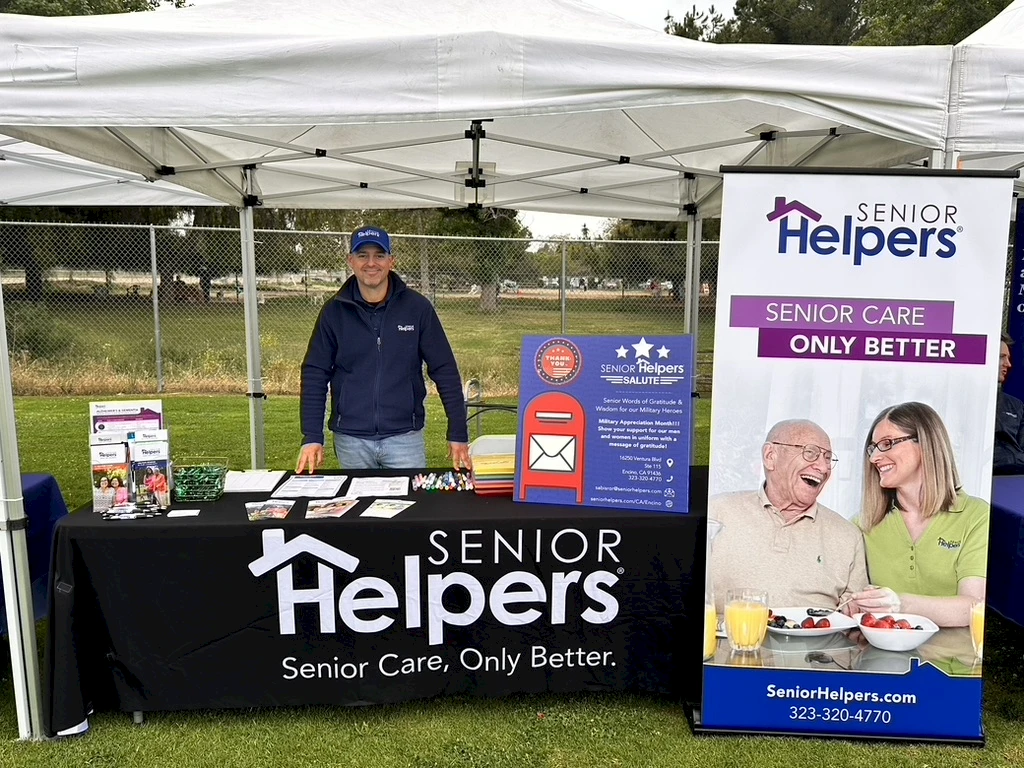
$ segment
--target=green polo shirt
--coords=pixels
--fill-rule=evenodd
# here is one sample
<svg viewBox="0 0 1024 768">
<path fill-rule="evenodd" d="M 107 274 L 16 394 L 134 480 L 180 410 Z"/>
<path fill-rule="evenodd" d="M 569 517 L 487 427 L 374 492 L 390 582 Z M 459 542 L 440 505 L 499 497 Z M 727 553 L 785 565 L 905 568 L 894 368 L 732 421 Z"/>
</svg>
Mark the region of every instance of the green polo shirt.
<svg viewBox="0 0 1024 768">
<path fill-rule="evenodd" d="M 986 577 L 990 506 L 984 501 L 960 491 L 952 509 L 935 515 L 916 545 L 912 540 L 899 510 L 891 510 L 881 522 L 865 535 L 865 543 L 869 578 L 873 584 L 892 588 L 895 592 L 944 597 L 957 595 L 959 582 L 968 577 Z"/>
</svg>

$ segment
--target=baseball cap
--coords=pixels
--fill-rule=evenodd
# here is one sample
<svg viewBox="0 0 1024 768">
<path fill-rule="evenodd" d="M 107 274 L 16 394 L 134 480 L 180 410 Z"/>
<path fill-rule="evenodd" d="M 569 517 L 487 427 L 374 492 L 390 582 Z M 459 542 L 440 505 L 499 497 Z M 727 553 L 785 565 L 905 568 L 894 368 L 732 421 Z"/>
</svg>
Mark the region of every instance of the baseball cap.
<svg viewBox="0 0 1024 768">
<path fill-rule="evenodd" d="M 353 232 L 351 238 L 351 252 L 355 253 L 365 246 L 371 244 L 379 246 L 386 253 L 390 255 L 392 252 L 390 236 L 384 229 L 377 227 L 363 227 Z"/>
</svg>

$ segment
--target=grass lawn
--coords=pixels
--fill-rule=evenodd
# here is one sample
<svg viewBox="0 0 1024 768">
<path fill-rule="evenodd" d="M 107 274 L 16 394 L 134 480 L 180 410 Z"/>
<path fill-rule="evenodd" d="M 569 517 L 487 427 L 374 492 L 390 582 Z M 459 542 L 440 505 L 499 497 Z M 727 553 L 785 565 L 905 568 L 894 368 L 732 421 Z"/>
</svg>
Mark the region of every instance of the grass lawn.
<svg viewBox="0 0 1024 768">
<path fill-rule="evenodd" d="M 758 737 L 700 738 L 692 736 L 681 702 L 640 695 L 519 696 L 501 700 L 450 699 L 361 708 L 314 708 L 156 713 L 142 726 L 133 726 L 128 715 L 108 712 L 92 717 L 92 732 L 81 738 L 43 744 L 18 742 L 9 661 L 0 660 L 0 766 L 78 768 L 84 766 L 122 767 L 215 766 L 219 768 L 294 765 L 312 768 L 331 766 L 415 766 L 547 767 L 598 766 L 904 766 L 911 768 L 1024 765 L 1024 630 L 992 616 L 987 625 L 985 722 L 989 740 L 985 749 Z M 19 398 L 16 403 L 22 471 L 55 474 L 71 507 L 89 500 L 89 473 L 86 446 L 88 398 Z M 226 396 L 177 396 L 164 398 L 175 456 L 227 456 L 233 467 L 248 467 L 248 403 L 243 395 Z M 268 464 L 274 467 L 292 467 L 298 447 L 297 398 L 272 396 L 265 405 Z M 429 404 L 428 444 L 430 463 L 443 464 L 443 415 L 436 400 Z M 698 400 L 696 463 L 707 462 L 710 401 Z M 513 416 L 492 412 L 483 417 L 485 433 L 514 432 Z"/>
<path fill-rule="evenodd" d="M 12 314 L 23 318 L 11 333 L 13 388 L 18 395 L 64 395 L 156 392 L 155 336 L 152 306 L 143 298 L 122 296 L 102 299 L 70 293 L 49 299 L 44 312 L 12 301 Z M 558 335 L 561 326 L 559 301 L 510 298 L 501 302 L 498 312 L 482 315 L 475 299 L 439 297 L 437 309 L 456 354 L 464 379 L 478 378 L 488 398 L 517 396 L 521 335 Z M 173 305 L 161 309 L 160 323 L 163 372 L 168 392 L 246 392 L 246 357 L 243 306 L 230 300 L 201 305 Z M 300 366 L 319 308 L 303 298 L 273 299 L 258 308 L 265 392 L 273 394 L 298 393 Z M 572 298 L 567 305 L 567 329 L 575 335 L 618 333 L 653 336 L 682 333 L 683 305 L 666 297 L 630 296 L 600 300 Z M 709 392 L 714 325 L 710 315 L 700 320 L 697 373 L 699 389 Z"/>
</svg>

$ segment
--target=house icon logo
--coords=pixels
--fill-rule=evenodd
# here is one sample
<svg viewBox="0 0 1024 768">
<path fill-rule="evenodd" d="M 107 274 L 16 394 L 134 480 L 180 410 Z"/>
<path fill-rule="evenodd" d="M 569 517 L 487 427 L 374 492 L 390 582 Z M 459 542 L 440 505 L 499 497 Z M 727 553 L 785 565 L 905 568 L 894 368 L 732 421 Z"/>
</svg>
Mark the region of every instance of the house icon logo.
<svg viewBox="0 0 1024 768">
<path fill-rule="evenodd" d="M 775 198 L 775 208 L 767 214 L 767 221 L 772 222 L 793 212 L 796 212 L 807 218 L 817 222 L 821 220 L 822 215 L 800 201 L 794 200 L 788 202 L 784 196 L 779 196 Z"/>
<path fill-rule="evenodd" d="M 295 606 L 299 604 L 314 604 L 318 606 L 321 632 L 331 633 L 335 632 L 337 611 L 334 595 L 334 567 L 351 573 L 359 566 L 359 559 L 345 552 L 304 533 L 286 543 L 284 529 L 269 529 L 262 532 L 263 555 L 248 564 L 248 568 L 257 578 L 275 569 L 279 604 L 279 622 L 281 634 L 295 634 Z M 320 560 L 317 566 L 317 582 L 314 587 L 299 589 L 295 587 L 291 561 L 299 555 L 309 555 Z"/>
</svg>

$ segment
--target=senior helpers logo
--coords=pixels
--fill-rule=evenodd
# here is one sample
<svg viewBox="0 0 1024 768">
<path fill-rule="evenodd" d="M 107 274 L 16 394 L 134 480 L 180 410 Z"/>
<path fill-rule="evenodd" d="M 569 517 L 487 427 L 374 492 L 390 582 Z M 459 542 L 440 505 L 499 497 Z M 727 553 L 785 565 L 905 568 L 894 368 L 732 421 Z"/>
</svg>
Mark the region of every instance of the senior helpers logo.
<svg viewBox="0 0 1024 768">
<path fill-rule="evenodd" d="M 789 200 L 784 196 L 776 196 L 773 209 L 765 214 L 769 223 L 778 222 L 778 252 L 785 255 L 793 248 L 802 256 L 810 252 L 820 256 L 829 256 L 838 253 L 851 258 L 854 266 L 862 266 L 883 253 L 903 259 L 908 257 L 950 259 L 957 253 L 956 235 L 964 230 L 958 220 L 960 214 L 957 206 L 947 202 L 859 202 L 854 213 L 846 215 L 838 226 L 822 223 L 822 214 L 799 200 Z M 796 214 L 796 222 L 790 222 L 791 214 Z"/>
<path fill-rule="evenodd" d="M 544 342 L 538 350 L 535 359 L 535 367 L 540 378 L 548 384 L 557 385 L 565 385 L 576 379 L 582 368 L 582 356 L 578 347 L 572 342 L 566 339 L 556 338 Z"/>
<path fill-rule="evenodd" d="M 543 619 L 555 627 L 573 621 L 572 610 L 584 623 L 607 624 L 618 616 L 619 603 L 612 591 L 623 571 L 617 551 L 623 536 L 614 528 L 586 531 L 580 529 L 493 531 L 488 541 L 484 531 L 431 531 L 428 537 L 429 554 L 402 555 L 402 571 L 391 580 L 367 575 L 348 580 L 338 594 L 336 573 L 355 574 L 361 559 L 305 533 L 286 540 L 284 528 L 263 530 L 262 555 L 247 565 L 257 579 L 274 572 L 277 590 L 279 630 L 282 635 L 296 635 L 296 608 L 302 604 L 316 610 L 320 633 L 336 633 L 339 618 L 343 626 L 355 633 L 379 633 L 396 625 L 418 630 L 426 626 L 427 643 L 432 646 L 444 644 L 446 627 L 465 627 L 479 620 L 487 609 L 499 624 L 519 627 Z M 310 556 L 316 563 L 316 583 L 310 587 L 297 587 L 293 574 L 293 561 Z M 456 565 L 476 566 L 483 564 L 506 567 L 498 579 L 482 581 L 469 570 L 455 570 Z M 534 571 L 540 561 L 560 563 L 562 570 L 554 570 L 543 579 Z M 454 593 L 469 599 L 460 605 L 453 600 Z"/>
</svg>

